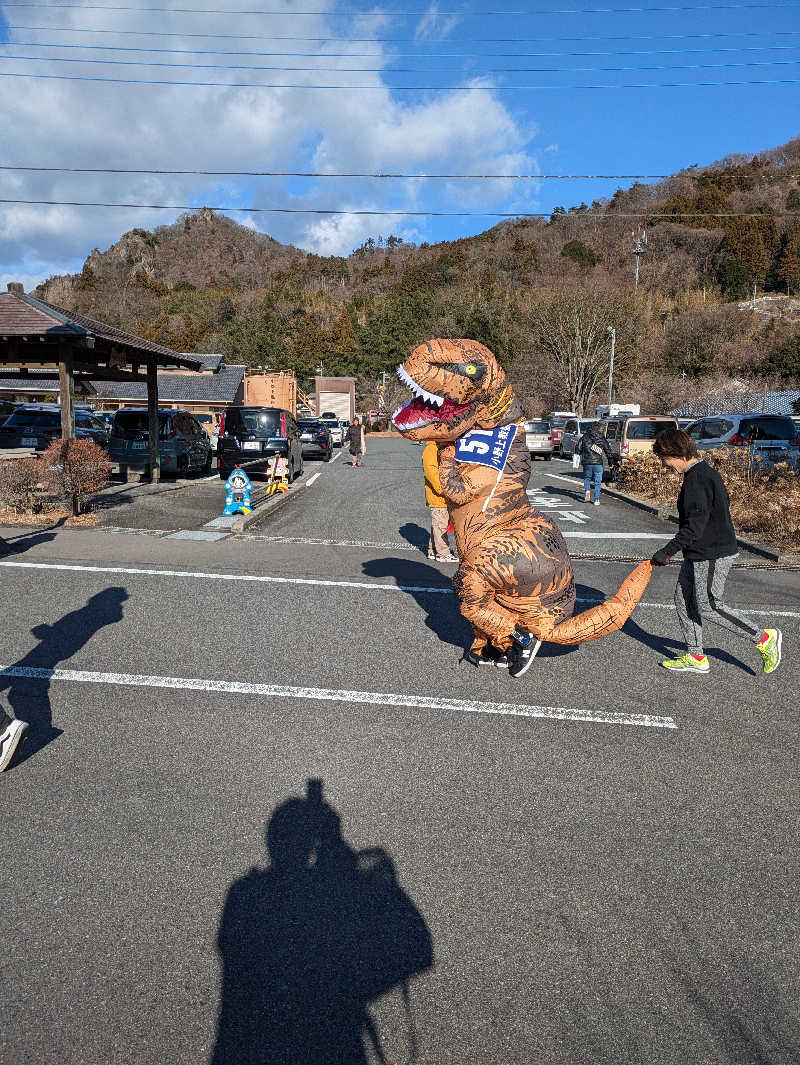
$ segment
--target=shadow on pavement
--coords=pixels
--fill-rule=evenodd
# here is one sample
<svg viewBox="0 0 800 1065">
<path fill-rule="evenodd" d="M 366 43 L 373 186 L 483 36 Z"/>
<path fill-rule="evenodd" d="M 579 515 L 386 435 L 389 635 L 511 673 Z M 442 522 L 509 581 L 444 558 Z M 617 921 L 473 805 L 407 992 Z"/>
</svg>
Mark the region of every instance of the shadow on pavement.
<svg viewBox="0 0 800 1065">
<path fill-rule="evenodd" d="M 102 628 L 120 621 L 123 617 L 122 604 L 129 596 L 122 587 L 111 587 L 91 597 L 84 606 L 66 615 L 53 625 L 42 624 L 34 627 L 30 632 L 40 642 L 22 658 L 6 669 L 12 670 L 53 671 L 59 663 L 69 659 Z M 25 746 L 15 759 L 14 765 L 19 765 L 63 733 L 52 726 L 52 712 L 49 697 L 50 677 L 0 674 L 0 676 L 0 691 L 7 691 L 8 699 L 15 716 L 29 723 Z"/>
<path fill-rule="evenodd" d="M 408 543 L 417 548 L 426 555 L 429 547 L 431 534 L 430 529 L 426 529 L 414 522 L 408 522 L 400 527 L 399 532 Z"/>
<path fill-rule="evenodd" d="M 265 828 L 270 867 L 253 868 L 230 887 L 220 922 L 217 944 L 223 969 L 217 1039 L 210 1065 L 366 1065 L 365 1036 L 376 1059 L 388 1065 L 381 1038 L 368 1006 L 394 988 L 402 990 L 406 1016 L 406 1043 L 391 1060 L 417 1061 L 417 1042 L 409 995 L 409 980 L 433 967 L 433 942 L 423 916 L 398 883 L 393 862 L 383 847 L 357 851 L 342 837 L 340 817 L 322 797 L 322 781 L 308 780 L 306 799 L 289 798 L 274 810 Z"/>
<path fill-rule="evenodd" d="M 53 530 L 60 527 L 66 519 L 62 518 L 58 522 L 44 530 L 39 530 L 4 538 L 0 536 L 0 554 L 20 554 L 40 544 L 50 542 L 56 538 Z"/>
<path fill-rule="evenodd" d="M 460 613 L 455 595 L 424 591 L 430 587 L 446 588 L 448 576 L 455 575 L 456 565 L 446 574 L 430 565 L 420 562 L 390 557 L 370 560 L 362 564 L 362 570 L 365 575 L 375 578 L 393 578 L 396 584 L 409 589 L 408 593 L 426 612 L 425 624 L 441 641 L 463 648 L 468 647 L 472 639 L 472 628 Z"/>
</svg>

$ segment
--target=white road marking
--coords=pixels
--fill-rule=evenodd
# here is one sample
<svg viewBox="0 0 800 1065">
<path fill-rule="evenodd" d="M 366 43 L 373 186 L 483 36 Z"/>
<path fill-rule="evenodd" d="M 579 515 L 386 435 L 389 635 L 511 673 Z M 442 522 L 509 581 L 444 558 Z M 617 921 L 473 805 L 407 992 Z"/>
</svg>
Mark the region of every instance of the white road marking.
<svg viewBox="0 0 800 1065">
<path fill-rule="evenodd" d="M 410 593 L 454 594 L 450 585 L 424 586 L 410 586 L 371 582 L 334 580 L 313 578 L 283 577 L 249 574 L 232 574 L 197 571 L 170 570 L 143 568 L 24 562 L 0 560 L 0 567 L 93 573 L 127 574 L 135 576 L 171 577 L 243 582 L 294 584 L 327 587 L 337 587 Z M 762 605 L 756 610 L 749 610 L 732 603 L 740 613 L 757 616 L 777 616 L 793 618 L 800 618 L 800 612 L 786 611 Z M 640 601 L 636 609 L 647 608 L 674 610 L 673 602 Z M 605 601 L 598 599 L 578 599 L 579 603 L 596 603 Z"/>
<path fill-rule="evenodd" d="M 678 727 L 672 717 L 644 714 L 607 712 L 509 703 L 482 702 L 391 693 L 300 687 L 220 680 L 26 667 L 0 667 L 0 675 L 26 679 L 115 685 L 127 687 L 144 687 L 264 696 L 274 698 L 335 702 L 466 713 L 480 713 L 599 724 L 630 725 L 674 729 Z"/>
<path fill-rule="evenodd" d="M 574 486 L 582 483 L 582 475 L 577 475 L 573 477 L 567 477 L 551 473 L 547 473 L 545 476 L 549 478 L 556 479 L 572 484 Z"/>
<path fill-rule="evenodd" d="M 98 573 L 125 574 L 139 576 L 169 577 L 203 579 L 209 580 L 291 584 L 334 587 L 371 589 L 394 592 L 424 592 L 440 594 L 452 594 L 452 589 L 448 586 L 407 586 L 365 582 L 270 576 L 265 575 L 216 573 L 199 571 L 165 570 L 131 567 L 95 566 L 64 564 L 0 561 L 0 566 L 48 570 Z"/>
<path fill-rule="evenodd" d="M 307 480 L 307 485 L 310 486 L 315 482 L 320 475 L 321 471 L 319 471 L 313 475 Z"/>
<path fill-rule="evenodd" d="M 413 553 L 424 553 L 421 548 L 408 543 L 338 540 L 318 538 L 283 536 L 275 535 L 243 534 L 239 539 L 246 540 L 256 540 L 264 542 L 321 546 L 385 549 Z"/>
<path fill-rule="evenodd" d="M 664 541 L 667 537 L 667 533 L 641 533 L 619 532 L 563 532 L 562 534 L 566 537 L 585 539 L 640 540 L 659 540 Z"/>
</svg>

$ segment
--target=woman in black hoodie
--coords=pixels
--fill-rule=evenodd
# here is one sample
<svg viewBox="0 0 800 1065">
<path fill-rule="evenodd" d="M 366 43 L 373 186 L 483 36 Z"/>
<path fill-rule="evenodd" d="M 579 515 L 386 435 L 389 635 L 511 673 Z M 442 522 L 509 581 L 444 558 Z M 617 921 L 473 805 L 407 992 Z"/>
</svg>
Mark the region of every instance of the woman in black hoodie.
<svg viewBox="0 0 800 1065">
<path fill-rule="evenodd" d="M 594 505 L 599 507 L 603 470 L 603 453 L 607 456 L 609 464 L 616 465 L 617 459 L 613 454 L 605 436 L 600 429 L 599 423 L 591 423 L 578 442 L 577 449 L 583 469 L 584 479 L 585 502 L 590 502 L 592 497 L 591 484 L 594 483 Z"/>
</svg>

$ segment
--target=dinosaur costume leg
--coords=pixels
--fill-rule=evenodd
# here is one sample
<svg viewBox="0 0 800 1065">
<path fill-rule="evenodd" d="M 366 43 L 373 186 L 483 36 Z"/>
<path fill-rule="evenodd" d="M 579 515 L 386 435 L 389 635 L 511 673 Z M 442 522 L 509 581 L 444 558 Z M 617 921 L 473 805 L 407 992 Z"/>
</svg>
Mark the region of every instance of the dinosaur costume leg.
<svg viewBox="0 0 800 1065">
<path fill-rule="evenodd" d="M 510 636 L 516 621 L 516 615 L 510 610 L 498 604 L 496 597 L 497 591 L 488 584 L 482 572 L 472 564 L 463 561 L 454 579 L 454 590 L 459 600 L 461 613 L 473 626 L 474 638 L 470 648 L 473 653 L 479 654 L 489 642 L 505 651 L 511 643 Z"/>
</svg>

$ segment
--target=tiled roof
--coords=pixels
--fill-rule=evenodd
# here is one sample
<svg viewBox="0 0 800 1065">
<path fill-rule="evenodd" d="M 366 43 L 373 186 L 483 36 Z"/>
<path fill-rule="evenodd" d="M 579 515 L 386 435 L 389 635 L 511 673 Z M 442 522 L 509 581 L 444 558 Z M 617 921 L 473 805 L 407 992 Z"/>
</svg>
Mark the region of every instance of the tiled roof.
<svg viewBox="0 0 800 1065">
<path fill-rule="evenodd" d="M 220 367 L 223 362 L 224 356 L 219 354 L 208 354 L 180 353 L 182 357 L 200 362 L 203 370 L 208 371 L 216 372 Z"/>
<path fill-rule="evenodd" d="M 170 349 L 75 312 L 68 312 L 29 295 L 18 295 L 14 293 L 0 294 L 0 336 L 15 336 L 38 335 L 76 337 L 89 333 L 97 337 L 132 350 L 159 356 L 158 364 L 181 366 L 190 369 L 198 369 L 198 361 L 192 356 L 183 356 Z"/>
<path fill-rule="evenodd" d="M 0 293 L 0 336 L 23 336 L 33 334 L 42 334 L 74 337 L 84 335 L 85 331 L 65 323 L 62 316 L 58 317 L 42 308 L 34 306 L 13 293 Z"/>
<path fill-rule="evenodd" d="M 195 375 L 158 373 L 158 385 L 159 401 L 225 404 L 233 403 L 244 376 L 246 366 L 223 366 L 216 373 Z M 96 381 L 94 386 L 100 398 L 120 400 L 146 400 L 147 394 L 146 383 Z"/>
<path fill-rule="evenodd" d="M 223 366 L 214 374 L 161 373 L 157 375 L 159 402 L 230 404 L 234 402 L 245 372 L 245 366 Z M 122 382 L 94 381 L 88 388 L 99 399 L 147 401 L 147 387 L 145 382 Z M 0 376 L 0 392 L 46 391 L 58 394 L 60 381 L 55 377 L 31 373 L 25 378 Z"/>
</svg>

